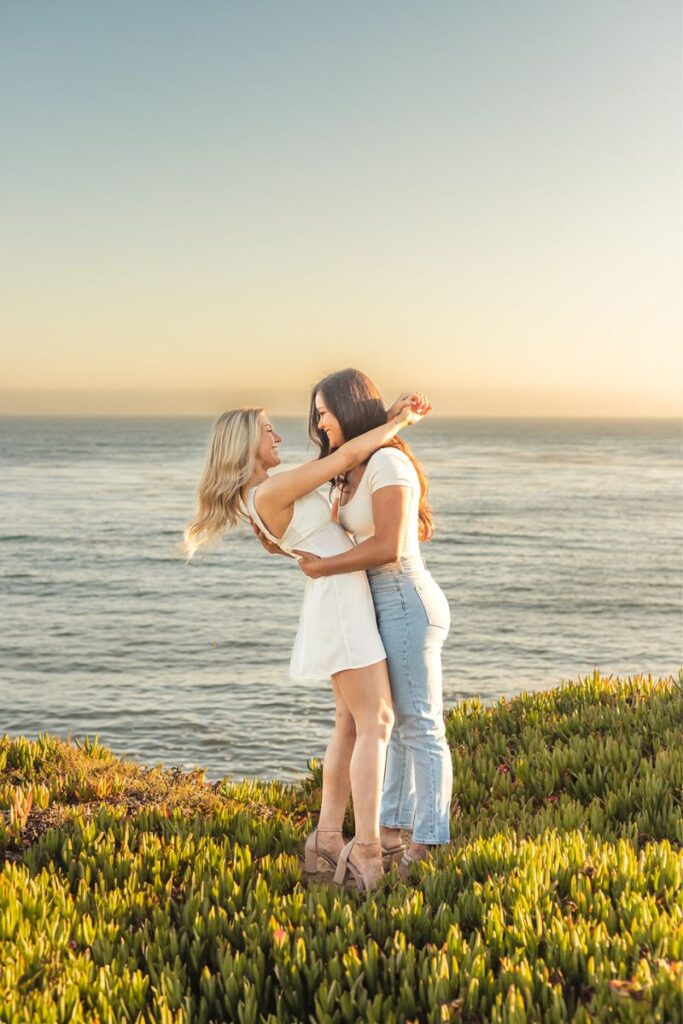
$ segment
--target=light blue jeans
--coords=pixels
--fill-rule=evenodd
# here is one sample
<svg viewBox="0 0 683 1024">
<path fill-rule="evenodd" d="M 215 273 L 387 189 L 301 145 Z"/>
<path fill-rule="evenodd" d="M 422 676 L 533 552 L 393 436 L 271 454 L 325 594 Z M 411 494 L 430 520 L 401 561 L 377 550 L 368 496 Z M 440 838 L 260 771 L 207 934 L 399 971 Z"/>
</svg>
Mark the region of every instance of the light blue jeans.
<svg viewBox="0 0 683 1024">
<path fill-rule="evenodd" d="M 413 556 L 388 565 L 368 570 L 379 630 L 385 647 L 395 713 L 395 725 L 390 738 L 380 815 L 381 824 L 389 828 L 413 828 L 413 842 L 429 845 L 449 842 L 450 807 L 453 777 L 450 751 L 446 740 L 443 713 L 441 649 L 450 627 L 450 609 L 445 595 L 426 568 L 421 556 Z"/>
</svg>

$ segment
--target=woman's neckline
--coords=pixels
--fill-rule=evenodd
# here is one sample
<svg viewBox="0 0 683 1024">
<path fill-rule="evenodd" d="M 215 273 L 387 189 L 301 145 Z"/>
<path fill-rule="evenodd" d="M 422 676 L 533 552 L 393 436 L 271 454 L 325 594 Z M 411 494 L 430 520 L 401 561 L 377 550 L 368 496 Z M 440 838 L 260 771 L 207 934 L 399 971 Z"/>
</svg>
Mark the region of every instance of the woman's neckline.
<svg viewBox="0 0 683 1024">
<path fill-rule="evenodd" d="M 342 509 L 346 509 L 353 501 L 357 495 L 364 480 L 366 476 L 368 469 L 368 464 L 363 473 L 359 479 L 353 494 L 349 500 L 342 505 L 340 499 L 339 506 L 340 513 Z M 368 461 L 369 464 L 369 458 Z"/>
<path fill-rule="evenodd" d="M 348 507 L 353 501 L 357 495 L 364 480 L 365 480 L 369 466 L 370 461 L 374 455 L 381 451 L 387 450 L 400 451 L 392 446 L 385 446 L 378 449 L 370 455 L 367 461 L 366 467 L 357 484 L 354 492 L 349 501 L 342 505 L 340 500 L 339 507 L 339 511 Z"/>
</svg>

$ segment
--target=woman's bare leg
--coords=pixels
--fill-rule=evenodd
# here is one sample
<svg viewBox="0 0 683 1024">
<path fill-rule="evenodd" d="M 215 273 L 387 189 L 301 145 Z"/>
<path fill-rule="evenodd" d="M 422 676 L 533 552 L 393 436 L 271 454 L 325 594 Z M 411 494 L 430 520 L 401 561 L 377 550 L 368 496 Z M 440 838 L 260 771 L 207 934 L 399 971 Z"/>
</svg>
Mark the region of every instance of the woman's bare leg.
<svg viewBox="0 0 683 1024">
<path fill-rule="evenodd" d="M 322 802 L 318 824 L 321 829 L 339 828 L 339 834 L 322 831 L 318 837 L 318 848 L 337 857 L 344 845 L 341 830 L 351 791 L 350 765 L 356 738 L 356 728 L 353 716 L 341 693 L 337 680 L 332 678 L 336 706 L 335 717 L 335 726 L 327 747 L 323 763 Z"/>
<path fill-rule="evenodd" d="M 394 715 L 386 660 L 370 666 L 337 673 L 334 679 L 355 722 L 356 739 L 350 764 L 350 778 L 357 838 L 365 841 L 380 840 L 379 813 L 388 742 L 394 722 Z M 371 881 L 382 872 L 381 848 L 378 842 L 371 846 L 354 846 L 351 858 L 364 872 Z"/>
</svg>

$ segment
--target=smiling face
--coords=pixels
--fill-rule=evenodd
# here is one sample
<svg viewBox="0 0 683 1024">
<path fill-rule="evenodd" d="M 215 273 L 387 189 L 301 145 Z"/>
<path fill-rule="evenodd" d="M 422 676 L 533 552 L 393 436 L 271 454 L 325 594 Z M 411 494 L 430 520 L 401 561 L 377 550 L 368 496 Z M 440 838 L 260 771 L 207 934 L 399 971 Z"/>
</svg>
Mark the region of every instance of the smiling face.
<svg viewBox="0 0 683 1024">
<path fill-rule="evenodd" d="M 317 426 L 320 431 L 327 435 L 330 450 L 337 449 L 346 442 L 340 425 L 338 420 L 329 409 L 326 403 L 323 393 L 319 390 L 315 396 L 315 407 L 317 415 Z"/>
<path fill-rule="evenodd" d="M 275 431 L 265 413 L 262 413 L 259 418 L 261 433 L 260 442 L 257 451 L 256 460 L 267 470 L 279 465 L 281 461 L 278 449 L 278 446 L 282 439 Z"/>
</svg>

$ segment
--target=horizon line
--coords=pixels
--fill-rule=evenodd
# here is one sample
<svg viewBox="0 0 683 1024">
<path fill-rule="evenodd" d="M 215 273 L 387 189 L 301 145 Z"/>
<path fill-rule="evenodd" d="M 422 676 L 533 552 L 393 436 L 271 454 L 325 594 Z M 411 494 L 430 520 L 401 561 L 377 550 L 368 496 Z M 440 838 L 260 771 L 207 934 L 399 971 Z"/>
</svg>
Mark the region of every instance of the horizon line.
<svg viewBox="0 0 683 1024">
<path fill-rule="evenodd" d="M 0 388 L 0 418 L 181 418 L 209 419 L 231 408 L 257 407 L 265 409 L 270 416 L 308 416 L 308 396 L 289 387 L 277 388 L 244 387 L 240 388 L 153 391 L 149 389 L 66 389 L 58 390 L 15 388 Z M 420 389 L 429 395 L 434 409 L 432 418 L 467 420 L 653 420 L 678 420 L 683 418 L 683 406 L 677 395 L 666 393 L 657 395 L 589 388 L 535 387 L 431 387 L 426 381 Z M 390 385 L 382 388 L 383 400 L 388 404 L 401 390 Z"/>
<path fill-rule="evenodd" d="M 627 422 L 647 422 L 651 421 L 683 423 L 683 414 L 650 414 L 628 415 L 612 413 L 590 414 L 585 413 L 552 415 L 542 413 L 534 414 L 469 414 L 443 413 L 429 415 L 429 421 L 440 420 L 493 420 L 508 421 L 512 420 L 565 421 L 584 421 L 607 420 Z M 210 420 L 215 418 L 217 414 L 210 413 L 84 413 L 50 412 L 4 413 L 0 411 L 0 420 L 37 420 L 41 419 L 116 420 L 126 419 L 171 420 L 182 419 L 193 420 Z M 301 419 L 304 414 L 289 412 L 281 413 L 275 412 L 271 415 L 284 419 Z"/>
</svg>

